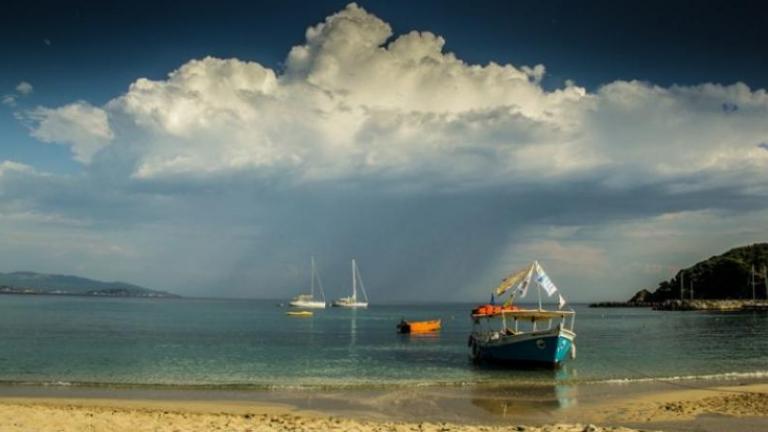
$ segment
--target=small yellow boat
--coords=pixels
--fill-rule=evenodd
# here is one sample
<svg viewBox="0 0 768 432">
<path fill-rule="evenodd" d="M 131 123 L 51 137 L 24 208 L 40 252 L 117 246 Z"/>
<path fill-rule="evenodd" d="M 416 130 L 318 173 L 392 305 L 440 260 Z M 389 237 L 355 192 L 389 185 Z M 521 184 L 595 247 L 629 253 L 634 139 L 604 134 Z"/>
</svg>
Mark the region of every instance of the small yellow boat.
<svg viewBox="0 0 768 432">
<path fill-rule="evenodd" d="M 309 311 L 289 311 L 285 313 L 289 316 L 300 317 L 309 317 L 313 316 L 313 312 Z"/>
</svg>

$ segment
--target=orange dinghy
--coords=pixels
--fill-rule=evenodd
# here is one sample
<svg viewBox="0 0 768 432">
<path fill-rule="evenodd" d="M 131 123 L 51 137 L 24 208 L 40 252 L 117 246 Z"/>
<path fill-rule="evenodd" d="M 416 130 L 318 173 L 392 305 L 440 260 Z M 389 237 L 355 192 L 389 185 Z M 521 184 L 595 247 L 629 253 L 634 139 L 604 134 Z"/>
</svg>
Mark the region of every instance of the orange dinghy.
<svg viewBox="0 0 768 432">
<path fill-rule="evenodd" d="M 410 333 L 425 333 L 434 332 L 440 330 L 441 326 L 441 320 L 437 320 L 421 321 L 408 321 L 402 320 L 397 326 L 398 332 L 403 334 Z"/>
</svg>

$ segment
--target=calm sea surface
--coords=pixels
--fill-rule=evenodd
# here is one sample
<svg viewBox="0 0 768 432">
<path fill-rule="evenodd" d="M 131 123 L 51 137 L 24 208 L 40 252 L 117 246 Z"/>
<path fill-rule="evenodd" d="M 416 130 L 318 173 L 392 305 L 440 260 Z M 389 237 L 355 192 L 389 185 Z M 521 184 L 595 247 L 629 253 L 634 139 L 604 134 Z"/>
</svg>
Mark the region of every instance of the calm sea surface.
<svg viewBox="0 0 768 432">
<path fill-rule="evenodd" d="M 476 367 L 468 360 L 466 343 L 471 324 L 468 315 L 471 305 L 374 306 L 360 311 L 331 308 L 315 312 L 313 318 L 291 318 L 274 301 L 185 299 L 170 300 L 16 296 L 0 295 L 0 381 L 61 384 L 80 383 L 230 386 L 234 388 L 288 388 L 308 386 L 346 387 L 541 382 L 569 380 L 575 382 L 626 380 L 635 381 L 692 377 L 719 379 L 731 377 L 768 377 L 768 313 L 743 313 L 656 312 L 646 309 L 592 309 L 576 305 L 577 358 L 558 372 L 540 371 L 488 370 Z M 413 319 L 443 318 L 443 330 L 437 335 L 420 337 L 397 335 L 394 327 L 401 317 Z"/>
</svg>

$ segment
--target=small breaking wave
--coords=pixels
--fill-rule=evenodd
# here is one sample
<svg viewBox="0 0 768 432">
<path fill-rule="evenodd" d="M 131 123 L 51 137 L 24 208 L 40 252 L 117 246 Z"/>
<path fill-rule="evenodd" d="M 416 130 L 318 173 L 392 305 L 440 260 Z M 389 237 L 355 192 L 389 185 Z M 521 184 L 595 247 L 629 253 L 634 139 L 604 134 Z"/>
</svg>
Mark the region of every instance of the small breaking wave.
<svg viewBox="0 0 768 432">
<path fill-rule="evenodd" d="M 754 371 L 752 372 L 726 372 L 713 374 L 687 375 L 660 377 L 648 377 L 616 378 L 592 380 L 586 381 L 590 383 L 613 384 L 629 384 L 649 382 L 666 382 L 689 381 L 728 381 L 744 379 L 768 379 L 768 371 Z"/>
<path fill-rule="evenodd" d="M 431 380 L 348 380 L 344 381 L 317 379 L 311 379 L 304 382 L 260 382 L 224 383 L 135 382 L 66 381 L 60 380 L 45 381 L 23 380 L 0 380 L 0 386 L 24 386 L 64 388 L 149 389 L 220 391 L 309 391 L 380 390 L 406 388 L 464 388 L 481 387 L 485 388 L 504 387 L 545 387 L 555 385 L 603 384 L 618 385 L 627 385 L 649 383 L 704 381 L 768 380 L 768 370 L 745 372 L 728 372 L 709 374 L 698 374 L 667 376 L 651 376 L 608 378 L 578 378 L 522 379 Z"/>
</svg>

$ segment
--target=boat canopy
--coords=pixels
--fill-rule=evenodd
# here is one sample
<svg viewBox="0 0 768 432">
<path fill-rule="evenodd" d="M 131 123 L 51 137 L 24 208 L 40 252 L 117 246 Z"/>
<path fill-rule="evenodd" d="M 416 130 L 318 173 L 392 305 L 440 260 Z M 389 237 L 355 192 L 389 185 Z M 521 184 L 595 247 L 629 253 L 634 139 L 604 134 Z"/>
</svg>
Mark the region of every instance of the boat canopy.
<svg viewBox="0 0 768 432">
<path fill-rule="evenodd" d="M 529 286 L 533 283 L 537 288 L 539 310 L 542 309 L 541 292 L 543 290 L 549 298 L 557 293 L 558 309 L 562 309 L 565 305 L 566 301 L 552 281 L 538 262 L 534 261 L 533 263 L 505 277 L 495 289 L 493 293 L 497 298 L 511 290 L 511 294 L 503 304 L 506 306 L 511 306 L 516 298 L 522 298 L 526 296 L 528 291 Z M 494 297 L 492 296 L 492 304 Z"/>
<path fill-rule="evenodd" d="M 527 287 L 528 283 L 527 282 L 535 268 L 535 264 L 532 264 L 511 274 L 503 279 L 500 284 L 496 287 L 495 292 L 496 296 L 501 296 L 510 289 L 514 288 L 521 291 Z"/>
<path fill-rule="evenodd" d="M 575 314 L 575 312 L 571 310 L 559 310 L 555 311 L 532 309 L 518 309 L 516 310 L 505 310 L 495 311 L 489 314 L 472 314 L 473 318 L 490 318 L 497 317 L 502 315 L 506 318 L 513 318 L 534 319 L 532 320 L 544 319 L 563 318 L 567 316 L 571 316 Z"/>
</svg>

